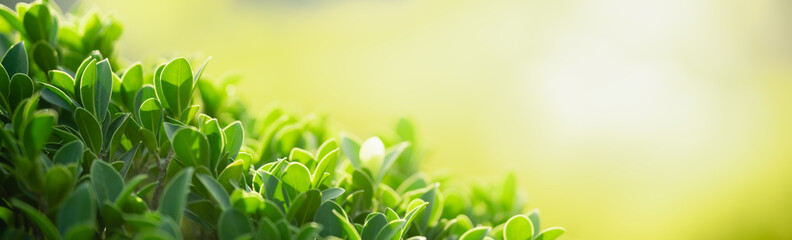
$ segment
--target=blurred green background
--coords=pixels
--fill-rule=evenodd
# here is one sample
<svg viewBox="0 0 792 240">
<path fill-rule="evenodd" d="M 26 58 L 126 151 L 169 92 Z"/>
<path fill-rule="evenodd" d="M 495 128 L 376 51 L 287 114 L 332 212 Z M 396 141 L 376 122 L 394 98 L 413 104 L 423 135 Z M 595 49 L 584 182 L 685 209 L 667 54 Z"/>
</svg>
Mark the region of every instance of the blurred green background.
<svg viewBox="0 0 792 240">
<path fill-rule="evenodd" d="M 450 169 L 462 182 L 478 179 L 499 180 L 507 171 L 516 171 L 523 190 L 528 193 L 530 206 L 541 209 L 544 226 L 563 226 L 568 230 L 563 239 L 792 239 L 792 2 L 780 0 L 731 1 L 703 0 L 633 1 L 625 0 L 500 1 L 446 0 L 225 0 L 172 0 L 100 1 L 88 0 L 81 5 L 114 12 L 125 28 L 119 47 L 121 56 L 134 61 L 184 55 L 214 56 L 205 74 L 219 76 L 232 72 L 244 77 L 236 91 L 257 107 L 276 101 L 304 112 L 325 112 L 342 127 L 364 137 L 391 127 L 399 116 L 409 116 L 417 123 L 423 143 L 431 149 L 424 170 Z"/>
</svg>

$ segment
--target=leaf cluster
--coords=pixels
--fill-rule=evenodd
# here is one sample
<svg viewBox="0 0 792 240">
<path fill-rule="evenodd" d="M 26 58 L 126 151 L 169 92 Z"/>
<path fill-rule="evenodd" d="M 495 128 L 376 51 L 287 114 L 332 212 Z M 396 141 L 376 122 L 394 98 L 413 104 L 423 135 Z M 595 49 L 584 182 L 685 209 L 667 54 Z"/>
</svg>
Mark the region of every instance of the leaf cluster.
<svg viewBox="0 0 792 240">
<path fill-rule="evenodd" d="M 151 67 L 137 62 L 121 69 L 114 56 L 114 42 L 120 37 L 121 25 L 111 18 L 103 18 L 94 13 L 81 18 L 65 17 L 55 5 L 47 2 L 19 3 L 14 10 L 0 4 L 0 14 L 6 25 L 0 24 L 0 145 L 0 239 L 38 238 L 55 239 L 350 239 L 505 239 L 553 240 L 565 231 L 559 227 L 541 230 L 538 211 L 527 212 L 517 189 L 515 175 L 509 175 L 503 183 L 492 185 L 474 184 L 471 188 L 447 178 L 427 175 L 417 170 L 422 151 L 415 138 L 415 130 L 410 121 L 402 118 L 392 132 L 361 141 L 350 134 L 336 132 L 323 116 L 294 114 L 277 107 L 269 108 L 262 116 L 248 112 L 245 104 L 227 90 L 233 86 L 230 79 L 219 84 L 201 75 L 209 60 L 196 68 L 187 58 L 176 58 Z"/>
</svg>

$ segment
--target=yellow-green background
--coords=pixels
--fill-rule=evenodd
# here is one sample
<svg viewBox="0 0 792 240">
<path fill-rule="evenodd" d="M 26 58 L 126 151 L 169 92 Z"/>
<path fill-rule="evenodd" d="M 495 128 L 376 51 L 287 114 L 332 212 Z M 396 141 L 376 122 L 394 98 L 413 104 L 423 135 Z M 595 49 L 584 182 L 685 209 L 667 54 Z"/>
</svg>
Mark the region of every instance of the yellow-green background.
<svg viewBox="0 0 792 240">
<path fill-rule="evenodd" d="M 237 90 L 256 109 L 276 100 L 297 109 L 327 113 L 343 127 L 364 138 L 394 125 L 396 118 L 409 115 L 417 123 L 422 139 L 432 149 L 425 170 L 450 169 L 460 180 L 499 179 L 506 171 L 516 171 L 522 188 L 529 194 L 529 206 L 541 209 L 544 226 L 558 225 L 568 229 L 564 239 L 792 239 L 792 2 L 780 0 L 727 1 L 717 0 L 669 0 L 665 1 L 587 0 L 534 1 L 530 0 L 240 0 L 234 1 L 202 0 L 88 1 L 86 5 L 113 12 L 126 26 L 120 45 L 121 55 L 133 61 L 196 53 L 214 57 L 205 74 L 219 76 L 233 71 L 245 77 Z"/>
</svg>

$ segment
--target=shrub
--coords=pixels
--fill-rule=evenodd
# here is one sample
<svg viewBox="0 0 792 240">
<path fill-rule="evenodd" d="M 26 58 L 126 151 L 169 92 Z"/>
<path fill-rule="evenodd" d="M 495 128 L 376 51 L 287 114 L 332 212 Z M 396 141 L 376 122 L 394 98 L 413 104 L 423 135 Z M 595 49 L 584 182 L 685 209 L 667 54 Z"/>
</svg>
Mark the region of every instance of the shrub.
<svg viewBox="0 0 792 240">
<path fill-rule="evenodd" d="M 122 69 L 114 54 L 114 43 L 121 34 L 121 25 L 113 19 L 94 13 L 78 18 L 61 14 L 56 6 L 46 2 L 18 3 L 15 11 L 1 5 L 0 46 L 3 55 L 0 68 L 0 136 L 3 145 L 0 154 L 0 213 L 2 238 L 92 239 L 177 239 L 181 238 L 234 239 L 522 239 L 552 240 L 565 231 L 559 227 L 541 231 L 538 211 L 524 213 L 525 207 L 516 190 L 514 174 L 498 185 L 473 184 L 472 188 L 445 178 L 431 177 L 417 170 L 422 150 L 415 142 L 413 125 L 406 119 L 399 120 L 393 133 L 360 141 L 350 135 L 332 131 L 324 117 L 291 114 L 275 106 L 259 117 L 247 111 L 244 102 L 225 92 L 229 81 L 218 84 L 201 75 L 208 60 L 195 71 L 188 59 L 178 58 L 158 65 L 148 73 L 140 62 Z"/>
</svg>

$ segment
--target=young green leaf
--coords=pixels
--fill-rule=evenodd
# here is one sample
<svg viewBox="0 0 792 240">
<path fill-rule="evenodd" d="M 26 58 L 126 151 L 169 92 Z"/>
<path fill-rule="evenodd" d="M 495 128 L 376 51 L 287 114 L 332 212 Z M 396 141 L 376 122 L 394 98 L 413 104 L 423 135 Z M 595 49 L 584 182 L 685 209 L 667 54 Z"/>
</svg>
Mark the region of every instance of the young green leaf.
<svg viewBox="0 0 792 240">
<path fill-rule="evenodd" d="M 483 240 L 491 229 L 491 227 L 476 227 L 467 231 L 462 235 L 460 236 L 459 240 Z"/>
<path fill-rule="evenodd" d="M 545 230 L 540 233 L 536 236 L 535 240 L 554 240 L 564 233 L 565 233 L 565 229 L 558 227 L 553 227 Z"/>
<path fill-rule="evenodd" d="M 113 73 L 109 63 L 108 59 L 105 59 L 96 63 L 96 73 L 95 84 L 93 87 L 94 91 L 94 107 L 93 112 L 97 118 L 99 122 L 103 121 L 108 109 L 110 103 L 113 86 Z"/>
<path fill-rule="evenodd" d="M 96 95 L 97 67 L 96 60 L 91 59 L 84 68 L 81 73 L 79 77 L 79 84 L 75 83 L 75 87 L 79 88 L 79 98 L 81 105 L 91 113 L 95 115 L 96 105 Z"/>
<path fill-rule="evenodd" d="M 308 169 L 304 165 L 296 162 L 292 162 L 288 164 L 281 178 L 284 184 L 291 187 L 295 191 L 298 193 L 307 191 L 310 187 L 311 181 L 311 176 Z"/>
<path fill-rule="evenodd" d="M 236 159 L 236 157 L 243 144 L 243 142 L 245 135 L 242 125 L 241 121 L 236 121 L 226 126 L 223 130 L 225 137 L 226 142 L 225 144 L 228 154 L 231 159 Z"/>
<path fill-rule="evenodd" d="M 134 107 L 135 97 L 138 91 L 143 85 L 143 72 L 141 63 L 138 62 L 127 68 L 123 74 L 120 88 L 120 92 L 124 107 L 128 109 L 135 109 Z"/>
<path fill-rule="evenodd" d="M 532 224 L 530 220 L 527 216 L 523 215 L 516 215 L 509 219 L 506 224 L 504 228 L 504 240 L 529 240 L 533 238 L 533 228 Z"/>
<path fill-rule="evenodd" d="M 205 136 L 201 133 L 193 128 L 186 127 L 179 130 L 174 134 L 172 143 L 174 152 L 178 159 L 186 166 L 203 166 L 208 167 L 210 162 L 209 159 L 209 144 Z"/>
<path fill-rule="evenodd" d="M 58 70 L 50 70 L 49 75 L 52 85 L 56 87 L 65 93 L 70 97 L 74 97 L 74 90 L 75 80 L 68 74 L 62 71 Z"/>
<path fill-rule="evenodd" d="M 54 124 L 57 122 L 57 115 L 52 109 L 44 109 L 36 112 L 24 127 L 23 134 L 20 139 L 24 147 L 26 155 L 31 159 L 36 159 L 51 135 Z"/>
<path fill-rule="evenodd" d="M 361 236 L 358 233 L 354 226 L 348 220 L 346 215 L 342 210 L 341 212 L 334 210 L 332 210 L 333 214 L 337 217 L 336 218 L 341 225 L 347 237 L 351 240 L 361 240 Z"/>
<path fill-rule="evenodd" d="M 346 134 L 342 132 L 341 137 L 341 149 L 345 156 L 349 159 L 351 164 L 356 168 L 361 167 L 361 161 L 359 157 L 360 145 L 357 140 Z"/>
<path fill-rule="evenodd" d="M 162 71 L 159 82 L 161 85 L 157 86 L 164 95 L 160 96 L 160 100 L 167 103 L 166 105 L 169 112 L 172 116 L 177 116 L 185 109 L 189 106 L 193 87 L 193 80 L 192 71 L 189 62 L 184 58 L 176 58 L 167 64 Z"/>
</svg>

